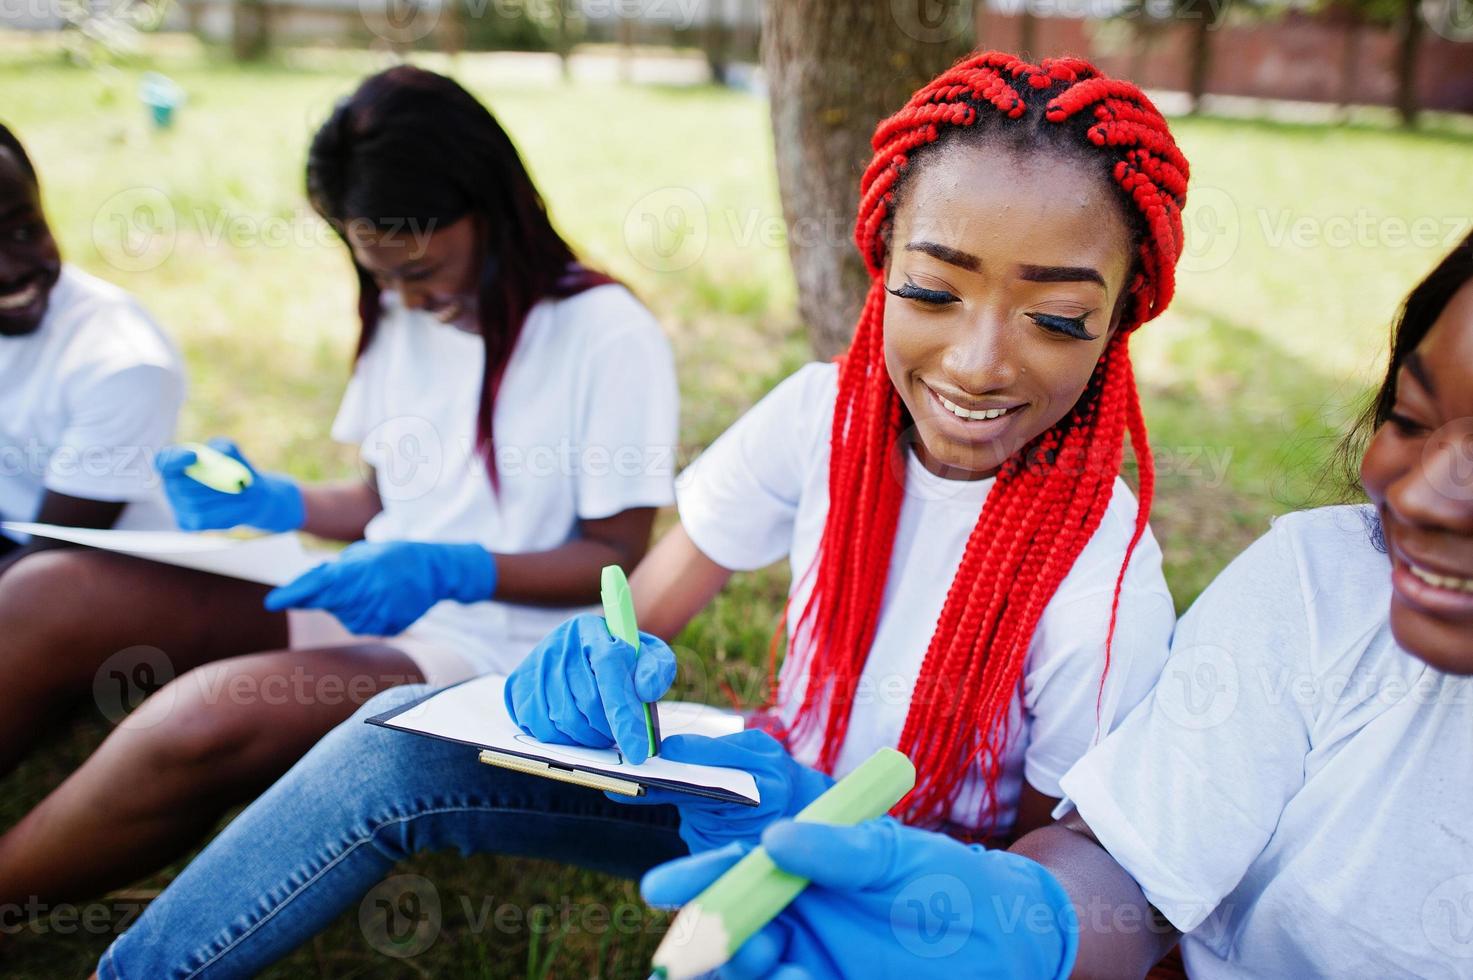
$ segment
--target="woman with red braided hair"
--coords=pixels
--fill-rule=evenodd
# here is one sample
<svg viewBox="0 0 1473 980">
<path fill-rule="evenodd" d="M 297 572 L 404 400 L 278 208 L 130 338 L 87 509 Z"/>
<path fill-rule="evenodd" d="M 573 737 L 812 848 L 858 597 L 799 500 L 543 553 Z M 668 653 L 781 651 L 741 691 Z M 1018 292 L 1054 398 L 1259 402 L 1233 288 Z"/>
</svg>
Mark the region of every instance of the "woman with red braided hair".
<svg viewBox="0 0 1473 980">
<path fill-rule="evenodd" d="M 1132 331 L 1167 306 L 1180 249 L 1187 166 L 1160 114 L 1139 90 L 1073 58 L 1033 65 L 993 52 L 958 62 L 877 128 L 855 232 L 872 281 L 851 349 L 837 364 L 809 365 L 782 383 L 707 450 L 677 483 L 681 522 L 637 569 L 631 583 L 644 636 L 638 659 L 596 616 L 573 618 L 544 640 L 507 679 L 507 710 L 527 732 L 545 741 L 617 747 L 636 765 L 647 755 L 641 706 L 671 686 L 676 660 L 666 644 L 736 572 L 790 558 L 789 656 L 761 727 L 721 739 L 673 735 L 660 748 L 666 759 L 748 768 L 756 777 L 762 804 L 747 808 L 654 790 L 631 807 L 577 787 L 478 766 L 461 748 L 360 723 L 424 692 L 411 687 L 378 698 L 334 732 L 220 836 L 102 959 L 102 977 L 251 974 L 318 930 L 408 853 L 427 848 L 538 855 L 632 876 L 678 854 L 755 840 L 769 822 L 793 813 L 881 745 L 897 746 L 915 761 L 921 778 L 897 811 L 907 822 L 971 839 L 1005 840 L 1047 824 L 1065 772 L 1149 691 L 1161 670 L 1176 617 L 1147 521 L 1153 473 L 1127 348 Z M 1118 477 L 1128 433 L 1140 466 L 1140 503 Z"/>
</svg>

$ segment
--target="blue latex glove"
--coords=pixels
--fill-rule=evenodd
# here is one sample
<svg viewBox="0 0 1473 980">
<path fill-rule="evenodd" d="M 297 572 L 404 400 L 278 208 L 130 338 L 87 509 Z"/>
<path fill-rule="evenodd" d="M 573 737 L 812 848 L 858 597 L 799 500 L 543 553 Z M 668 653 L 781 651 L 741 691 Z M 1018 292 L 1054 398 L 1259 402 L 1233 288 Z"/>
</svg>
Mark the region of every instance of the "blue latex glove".
<svg viewBox="0 0 1473 980">
<path fill-rule="evenodd" d="M 792 816 L 831 787 L 834 778 L 796 762 L 775 738 L 763 731 L 749 730 L 718 738 L 694 735 L 674 735 L 661 742 L 661 757 L 668 760 L 741 769 L 753 774 L 761 799 L 756 807 L 650 787 L 641 798 L 608 792 L 609 799 L 634 805 L 673 804 L 681 816 L 679 834 L 693 853 L 701 853 L 735 842 L 756 844 L 765 828 L 780 818 Z"/>
<path fill-rule="evenodd" d="M 281 532 L 299 529 L 305 521 L 305 506 L 300 488 L 289 477 L 258 472 L 245 458 L 237 446 L 230 439 L 210 439 L 207 445 L 241 462 L 254 475 L 253 483 L 238 494 L 225 493 L 206 486 L 186 475 L 185 470 L 197 461 L 197 454 L 192 450 L 176 446 L 166 447 L 156 455 L 155 466 L 162 478 L 163 487 L 181 529 L 189 531 L 224 529 L 245 525 L 267 531 Z"/>
<path fill-rule="evenodd" d="M 875 977 L 999 978 L 1065 978 L 1077 953 L 1078 921 L 1065 889 L 1043 866 L 1023 856 L 960 843 L 944 835 L 908 828 L 887 817 L 848 828 L 781 820 L 764 831 L 761 843 L 778 866 L 813 882 L 776 919 L 745 943 L 717 974 L 722 980 Z M 751 848 L 734 843 L 719 850 L 668 862 L 645 874 L 640 890 L 653 906 L 677 906 L 690 901 Z"/>
<path fill-rule="evenodd" d="M 446 599 L 467 603 L 490 600 L 498 577 L 493 556 L 480 545 L 399 541 L 377 542 L 359 541 L 345 548 L 337 560 L 316 566 L 288 584 L 272 590 L 265 598 L 266 609 L 277 611 L 295 608 L 324 609 L 336 616 L 349 631 L 361 635 L 393 636 L 408 628 L 435 604 Z"/>
<path fill-rule="evenodd" d="M 565 622 L 545 638 L 509 676 L 504 688 L 504 701 L 511 719 L 526 733 L 544 742 L 606 748 L 616 745 L 630 763 L 637 765 L 648 759 L 648 738 L 643 705 L 658 700 L 673 683 L 677 665 L 674 653 L 660 638 L 641 632 L 641 651 L 612 636 L 603 617 L 585 613 Z"/>
</svg>

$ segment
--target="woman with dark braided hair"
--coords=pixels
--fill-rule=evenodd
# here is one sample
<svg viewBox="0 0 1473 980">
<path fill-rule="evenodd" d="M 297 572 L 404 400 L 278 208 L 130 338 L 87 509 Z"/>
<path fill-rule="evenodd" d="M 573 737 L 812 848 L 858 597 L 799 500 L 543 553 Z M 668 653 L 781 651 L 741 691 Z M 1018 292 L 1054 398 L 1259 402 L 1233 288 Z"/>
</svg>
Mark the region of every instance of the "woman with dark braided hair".
<svg viewBox="0 0 1473 980">
<path fill-rule="evenodd" d="M 338 728 L 212 843 L 101 961 L 102 977 L 167 975 L 183 967 L 212 976 L 248 975 L 304 940 L 380 879 L 397 858 L 425 848 L 540 855 L 630 876 L 678 854 L 755 840 L 767 823 L 793 813 L 881 745 L 897 745 L 916 760 L 921 781 L 897 811 L 908 823 L 1000 843 L 1048 823 L 1064 772 L 1146 695 L 1160 672 L 1176 617 L 1147 521 L 1153 474 L 1127 351 L 1130 334 L 1169 303 L 1188 169 L 1161 116 L 1141 92 L 1073 58 L 1031 65 L 1002 54 L 977 54 L 947 71 L 878 128 L 855 233 L 873 279 L 852 347 L 838 364 L 810 364 L 777 387 L 703 454 L 677 483 L 680 517 L 631 580 L 644 637 L 638 660 L 595 616 L 573 618 L 544 640 L 507 679 L 507 708 L 522 727 L 541 740 L 618 747 L 633 765 L 645 758 L 641 703 L 659 698 L 676 673 L 674 655 L 658 637 L 672 638 L 736 572 L 788 557 L 793 571 L 786 661 L 758 728 L 719 740 L 673 735 L 660 748 L 664 758 L 747 768 L 755 774 L 762 804 L 747 808 L 654 790 L 632 807 L 582 788 L 478 766 L 461 748 L 361 724 L 366 712 Z M 1140 467 L 1140 503 L 1118 476 L 1128 433 Z M 380 695 L 363 711 L 377 713 L 405 704 L 416 688 Z M 957 960 L 937 959 L 934 969 L 957 973 Z"/>
<path fill-rule="evenodd" d="M 550 628 L 597 601 L 602 566 L 637 564 L 647 547 L 656 508 L 672 502 L 678 395 L 672 353 L 658 322 L 627 289 L 582 265 L 553 225 L 510 139 L 487 109 L 451 78 L 401 65 L 366 79 L 320 126 L 308 154 L 305 184 L 314 207 L 342 239 L 359 287 L 360 344 L 331 436 L 358 449 L 362 466 L 352 478 L 325 485 L 253 470 L 232 442 L 216 444 L 254 474 L 249 485 L 229 493 L 191 478 L 196 449 L 167 447 L 156 460 L 175 519 L 187 531 L 247 526 L 276 533 L 300 530 L 349 545 L 272 592 L 253 582 L 94 551 L 39 552 L 17 562 L 0 585 L 0 655 L 18 705 L 0 718 L 0 775 L 18 762 L 48 720 L 115 678 L 153 678 L 149 688 L 124 693 L 142 700 L 77 771 L 0 837 L 0 907 L 82 899 L 126 884 L 188 851 L 232 806 L 249 801 L 374 693 L 404 683 L 450 684 L 482 673 L 510 671 Z"/>
</svg>

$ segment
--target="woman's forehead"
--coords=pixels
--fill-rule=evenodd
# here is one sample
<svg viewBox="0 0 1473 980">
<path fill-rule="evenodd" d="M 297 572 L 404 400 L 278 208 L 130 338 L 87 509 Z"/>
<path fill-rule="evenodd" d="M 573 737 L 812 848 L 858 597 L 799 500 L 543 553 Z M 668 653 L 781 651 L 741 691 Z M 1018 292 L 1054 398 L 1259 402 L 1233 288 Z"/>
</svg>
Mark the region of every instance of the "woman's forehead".
<svg viewBox="0 0 1473 980">
<path fill-rule="evenodd" d="M 1130 234 L 1123 218 L 1117 190 L 1083 161 L 1066 156 L 1042 159 L 1003 147 L 952 145 L 924 163 L 907 187 L 896 220 L 895 250 L 902 250 L 908 241 L 925 240 L 975 255 L 987 263 L 1091 266 L 1122 280 L 1129 263 Z"/>
</svg>

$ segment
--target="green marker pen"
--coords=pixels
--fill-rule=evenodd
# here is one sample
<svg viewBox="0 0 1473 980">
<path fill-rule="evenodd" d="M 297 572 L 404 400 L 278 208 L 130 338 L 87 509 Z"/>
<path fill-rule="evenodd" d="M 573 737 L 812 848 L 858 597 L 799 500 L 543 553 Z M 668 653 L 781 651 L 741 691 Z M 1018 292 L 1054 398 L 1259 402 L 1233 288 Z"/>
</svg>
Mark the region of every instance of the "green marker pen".
<svg viewBox="0 0 1473 980">
<path fill-rule="evenodd" d="M 741 859 L 682 909 L 653 957 L 654 976 L 666 980 L 690 980 L 725 964 L 742 944 L 778 915 L 810 882 L 779 868 L 760 845 Z M 797 820 L 847 827 L 884 815 L 915 785 L 916 773 L 910 760 L 896 749 L 882 748 L 796 815 Z"/>
<path fill-rule="evenodd" d="M 181 444 L 181 448 L 189 449 L 196 454 L 197 461 L 184 470 L 185 474 L 195 481 L 220 492 L 232 494 L 239 494 L 252 484 L 254 479 L 250 470 L 237 460 L 203 443 L 190 442 Z"/>
<path fill-rule="evenodd" d="M 640 641 L 631 592 L 624 571 L 617 565 L 604 566 L 601 575 L 601 595 L 605 619 L 611 635 L 633 646 L 638 656 L 640 649 Z M 645 703 L 644 710 L 648 739 L 649 758 L 658 755 L 660 740 L 658 713 L 655 704 Z"/>
</svg>

